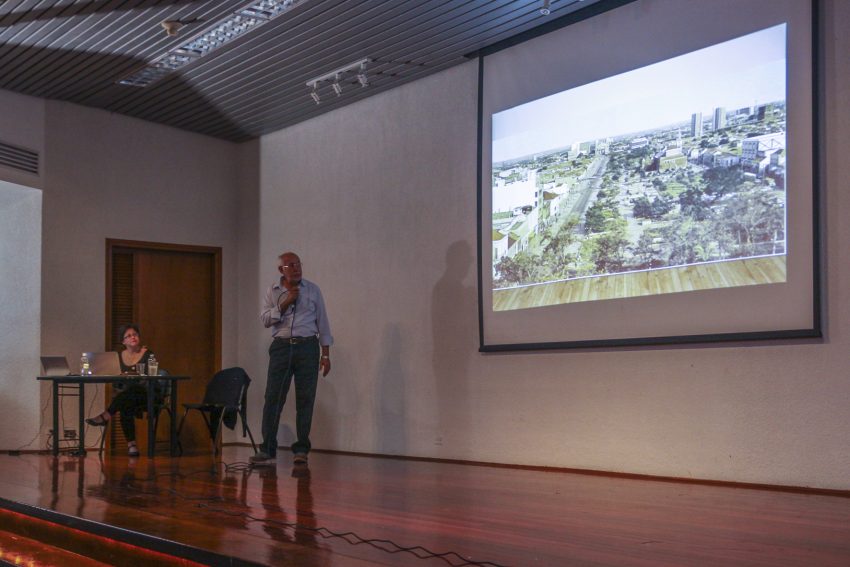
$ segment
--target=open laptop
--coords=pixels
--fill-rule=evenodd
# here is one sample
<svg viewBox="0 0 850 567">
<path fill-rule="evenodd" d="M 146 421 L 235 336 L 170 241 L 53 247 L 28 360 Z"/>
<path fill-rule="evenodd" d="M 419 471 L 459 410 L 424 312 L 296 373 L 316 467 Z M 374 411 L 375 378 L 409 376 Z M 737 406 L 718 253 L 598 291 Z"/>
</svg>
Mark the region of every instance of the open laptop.
<svg viewBox="0 0 850 567">
<path fill-rule="evenodd" d="M 64 356 L 42 356 L 40 358 L 44 373 L 43 376 L 65 376 L 70 374 L 70 369 L 68 365 L 67 358 Z"/>
<path fill-rule="evenodd" d="M 84 353 L 89 359 L 92 375 L 109 376 L 117 376 L 121 375 L 121 371 L 118 352 L 113 351 L 108 352 L 92 352 Z"/>
</svg>

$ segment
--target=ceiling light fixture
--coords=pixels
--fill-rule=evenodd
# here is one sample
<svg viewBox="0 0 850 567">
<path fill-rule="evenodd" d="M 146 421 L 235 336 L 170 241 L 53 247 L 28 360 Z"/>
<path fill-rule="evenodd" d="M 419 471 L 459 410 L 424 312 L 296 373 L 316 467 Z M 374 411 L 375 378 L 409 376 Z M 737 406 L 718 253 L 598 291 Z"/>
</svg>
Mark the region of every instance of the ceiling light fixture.
<svg viewBox="0 0 850 567">
<path fill-rule="evenodd" d="M 339 68 L 307 81 L 306 85 L 312 89 L 310 94 L 314 101 L 318 102 L 318 89 L 324 82 L 330 82 L 334 91 L 337 96 L 341 96 L 343 89 L 342 82 L 346 75 L 352 73 L 356 73 L 356 78 L 362 87 L 369 86 L 369 82 L 366 72 L 367 65 L 372 61 L 370 58 L 364 58 Z"/>
<path fill-rule="evenodd" d="M 361 61 L 360 69 L 357 75 L 357 79 L 361 86 L 362 87 L 369 87 L 369 82 L 368 78 L 366 74 L 366 63 Z"/>
<path fill-rule="evenodd" d="M 268 22 L 289 10 L 303 0 L 255 0 L 219 21 L 208 28 L 137 70 L 116 82 L 123 85 L 146 87 L 178 69 L 203 57 L 252 30 Z M 184 23 L 168 20 L 160 24 L 170 36 L 175 36 Z"/>
<path fill-rule="evenodd" d="M 176 37 L 181 29 L 184 27 L 184 23 L 178 20 L 165 20 L 160 24 L 166 33 L 169 37 Z"/>
<path fill-rule="evenodd" d="M 550 0 L 544 0 L 542 6 L 539 10 L 540 14 L 547 16 L 551 13 L 550 6 Z"/>
</svg>

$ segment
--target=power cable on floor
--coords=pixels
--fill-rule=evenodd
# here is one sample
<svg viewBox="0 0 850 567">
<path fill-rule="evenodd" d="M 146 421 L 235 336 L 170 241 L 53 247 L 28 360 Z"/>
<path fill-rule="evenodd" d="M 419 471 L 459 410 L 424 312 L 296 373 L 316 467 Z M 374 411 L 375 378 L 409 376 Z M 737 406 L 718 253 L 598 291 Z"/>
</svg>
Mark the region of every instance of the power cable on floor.
<svg viewBox="0 0 850 567">
<path fill-rule="evenodd" d="M 258 518 L 243 512 L 214 507 L 209 503 L 214 502 L 228 504 L 227 500 L 220 496 L 187 496 L 174 489 L 168 488 L 152 491 L 122 483 L 119 488 L 128 489 L 150 496 L 159 496 L 162 490 L 185 501 L 194 502 L 196 507 L 216 513 L 244 519 L 248 521 L 312 532 L 325 539 L 341 539 L 351 545 L 367 545 L 389 554 L 408 553 L 419 559 L 440 559 L 452 567 L 509 567 L 503 564 L 487 561 L 475 561 L 464 557 L 455 551 L 435 552 L 422 546 L 403 546 L 389 539 L 365 538 L 352 531 L 336 532 L 323 526 L 314 527 L 295 522 L 289 522 L 265 518 Z M 161 477 L 171 477 L 183 478 L 201 473 L 209 474 L 214 476 L 218 474 L 217 470 L 200 469 L 186 473 L 177 471 L 157 474 L 151 477 L 133 479 L 138 482 L 154 482 Z M 242 472 L 252 470 L 250 463 L 241 462 L 227 463 L 218 460 L 216 464 L 223 466 L 226 472 L 238 471 Z"/>
</svg>

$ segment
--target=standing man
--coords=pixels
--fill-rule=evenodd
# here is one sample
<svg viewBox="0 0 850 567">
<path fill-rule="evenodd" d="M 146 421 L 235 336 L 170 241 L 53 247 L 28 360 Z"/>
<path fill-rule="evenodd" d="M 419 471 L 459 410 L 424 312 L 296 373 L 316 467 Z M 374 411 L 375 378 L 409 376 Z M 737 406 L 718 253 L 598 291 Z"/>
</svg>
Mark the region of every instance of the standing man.
<svg viewBox="0 0 850 567">
<path fill-rule="evenodd" d="M 266 291 L 261 319 L 266 328 L 272 327 L 273 341 L 269 349 L 270 358 L 262 421 L 263 440 L 259 452 L 250 459 L 255 464 L 273 463 L 276 455 L 279 420 L 293 376 L 295 381 L 297 441 L 292 445 L 295 464 L 306 464 L 311 445 L 309 437 L 320 369 L 324 377 L 331 369 L 329 349 L 333 342 L 322 294 L 317 285 L 303 278 L 300 258 L 293 251 L 279 255 L 279 271 L 282 277 Z"/>
</svg>

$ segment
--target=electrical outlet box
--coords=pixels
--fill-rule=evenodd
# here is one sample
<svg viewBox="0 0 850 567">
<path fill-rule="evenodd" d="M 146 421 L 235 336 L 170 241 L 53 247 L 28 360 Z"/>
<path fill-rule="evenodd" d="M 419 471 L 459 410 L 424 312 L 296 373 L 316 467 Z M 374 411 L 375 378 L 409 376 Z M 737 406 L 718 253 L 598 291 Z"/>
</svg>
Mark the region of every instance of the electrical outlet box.
<svg viewBox="0 0 850 567">
<path fill-rule="evenodd" d="M 76 430 L 70 429 L 65 429 L 64 432 L 64 438 L 67 439 L 76 439 Z"/>
</svg>

